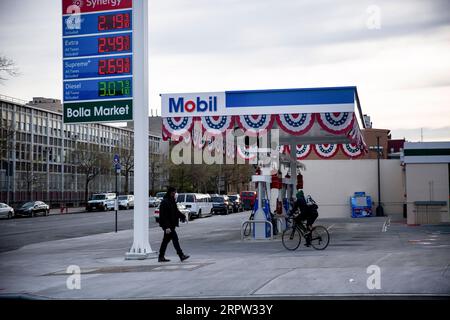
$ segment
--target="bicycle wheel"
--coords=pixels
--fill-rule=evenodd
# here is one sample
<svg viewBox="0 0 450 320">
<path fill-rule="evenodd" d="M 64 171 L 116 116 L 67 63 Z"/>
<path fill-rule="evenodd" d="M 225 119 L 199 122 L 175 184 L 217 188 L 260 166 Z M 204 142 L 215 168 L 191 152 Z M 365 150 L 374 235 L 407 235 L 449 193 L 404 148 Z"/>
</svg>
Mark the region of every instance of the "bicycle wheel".
<svg viewBox="0 0 450 320">
<path fill-rule="evenodd" d="M 251 223 L 247 223 L 244 229 L 244 236 L 246 237 L 250 236 L 251 232 Z"/>
<path fill-rule="evenodd" d="M 282 235 L 282 242 L 284 247 L 288 250 L 294 251 L 295 250 L 300 246 L 301 240 L 301 236 L 299 230 L 296 227 L 285 229 Z"/>
<path fill-rule="evenodd" d="M 323 250 L 328 246 L 330 238 L 328 231 L 325 227 L 321 226 L 316 226 L 315 228 L 314 226 L 311 232 L 311 244 L 315 250 Z"/>
</svg>

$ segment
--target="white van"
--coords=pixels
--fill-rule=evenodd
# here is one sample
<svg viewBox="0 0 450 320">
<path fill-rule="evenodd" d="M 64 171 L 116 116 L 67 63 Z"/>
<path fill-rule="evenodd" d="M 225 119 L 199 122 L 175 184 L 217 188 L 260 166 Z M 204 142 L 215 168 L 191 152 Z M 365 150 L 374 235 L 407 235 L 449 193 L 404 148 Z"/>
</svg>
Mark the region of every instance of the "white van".
<svg viewBox="0 0 450 320">
<path fill-rule="evenodd" d="M 101 210 L 103 211 L 114 210 L 115 204 L 116 194 L 114 193 L 101 193 L 97 194 L 93 194 L 91 198 L 88 202 L 86 208 L 86 210 L 90 212 L 93 210 Z"/>
<path fill-rule="evenodd" d="M 190 213 L 189 220 L 194 217 L 198 218 L 212 215 L 212 204 L 210 195 L 205 194 L 189 193 L 180 193 L 177 198 L 177 202 L 182 204 L 188 209 Z"/>
</svg>

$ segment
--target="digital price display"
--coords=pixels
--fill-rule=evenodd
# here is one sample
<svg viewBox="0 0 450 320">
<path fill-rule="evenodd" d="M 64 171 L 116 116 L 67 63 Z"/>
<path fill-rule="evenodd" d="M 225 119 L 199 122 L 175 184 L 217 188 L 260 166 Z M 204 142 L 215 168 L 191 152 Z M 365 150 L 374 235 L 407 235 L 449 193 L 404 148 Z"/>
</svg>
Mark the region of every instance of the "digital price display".
<svg viewBox="0 0 450 320">
<path fill-rule="evenodd" d="M 133 93 L 133 17 L 132 0 L 117 0 L 86 1 L 63 0 L 63 85 L 64 121 L 68 123 L 83 123 L 117 121 L 132 121 Z"/>
<path fill-rule="evenodd" d="M 65 81 L 64 86 L 64 101 L 100 100 L 118 98 L 132 97 L 132 77 L 127 77 L 125 78 L 105 79 Z"/>
<path fill-rule="evenodd" d="M 63 39 L 63 57 L 66 58 L 78 57 L 95 56 L 109 54 L 132 53 L 132 33 L 120 33 L 122 34 L 108 35 L 98 35 L 90 37 L 72 37 Z"/>
<path fill-rule="evenodd" d="M 124 31 L 132 31 L 132 12 L 130 9 L 125 11 L 120 11 L 112 13 L 99 13 L 84 15 L 82 19 L 76 16 L 63 16 L 63 36 L 70 36 L 90 34 L 115 32 Z"/>
<path fill-rule="evenodd" d="M 98 18 L 98 31 L 117 31 L 125 29 L 130 29 L 131 25 L 131 16 L 130 12 L 125 12 L 127 13 L 120 13 L 105 15 L 99 15 Z"/>
<path fill-rule="evenodd" d="M 99 97 L 126 97 L 130 96 L 131 90 L 131 81 L 129 80 L 107 80 L 103 81 L 99 81 L 98 84 L 98 93 Z"/>
<path fill-rule="evenodd" d="M 131 36 L 129 35 L 116 35 L 118 36 L 114 36 L 100 37 L 98 39 L 98 53 L 117 53 L 126 52 L 130 50 L 131 46 Z"/>
<path fill-rule="evenodd" d="M 131 75 L 132 71 L 132 55 L 125 56 L 97 57 L 65 60 L 63 64 L 64 76 L 64 80 L 104 77 L 114 77 L 127 75 Z"/>
</svg>

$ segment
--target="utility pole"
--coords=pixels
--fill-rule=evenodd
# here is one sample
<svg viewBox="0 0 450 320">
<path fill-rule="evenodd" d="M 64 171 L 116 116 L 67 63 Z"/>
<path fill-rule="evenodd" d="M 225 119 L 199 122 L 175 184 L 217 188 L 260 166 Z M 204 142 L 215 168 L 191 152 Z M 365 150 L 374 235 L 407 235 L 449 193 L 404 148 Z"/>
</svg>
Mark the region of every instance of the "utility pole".
<svg viewBox="0 0 450 320">
<path fill-rule="evenodd" d="M 115 191 L 116 195 L 115 204 L 115 230 L 116 234 L 118 230 L 118 205 L 119 207 L 118 199 L 119 195 L 118 190 L 118 175 L 120 172 L 121 168 L 119 155 L 116 154 L 114 157 L 114 161 L 115 181 Z"/>
<path fill-rule="evenodd" d="M 378 205 L 376 209 L 376 216 L 384 216 L 384 212 L 383 208 L 381 204 L 381 192 L 380 165 L 380 158 L 381 154 L 380 149 L 380 138 L 381 137 L 377 136 L 377 155 L 378 175 Z"/>
</svg>

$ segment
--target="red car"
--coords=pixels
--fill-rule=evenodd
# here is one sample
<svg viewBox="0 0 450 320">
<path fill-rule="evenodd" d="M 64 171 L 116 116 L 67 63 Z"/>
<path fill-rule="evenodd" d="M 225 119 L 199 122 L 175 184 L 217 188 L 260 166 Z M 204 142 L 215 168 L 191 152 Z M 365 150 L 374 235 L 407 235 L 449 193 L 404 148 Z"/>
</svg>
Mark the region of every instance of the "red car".
<svg viewBox="0 0 450 320">
<path fill-rule="evenodd" d="M 241 191 L 240 194 L 241 202 L 244 209 L 245 210 L 252 210 L 254 206 L 256 199 L 256 192 L 254 191 Z"/>
</svg>

